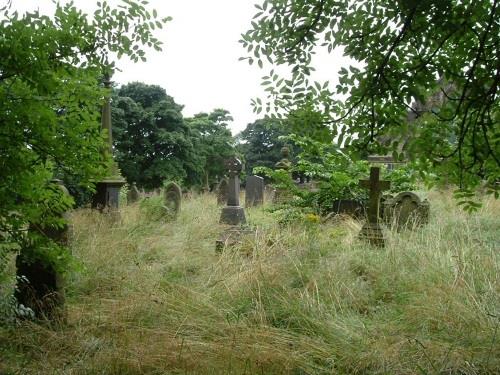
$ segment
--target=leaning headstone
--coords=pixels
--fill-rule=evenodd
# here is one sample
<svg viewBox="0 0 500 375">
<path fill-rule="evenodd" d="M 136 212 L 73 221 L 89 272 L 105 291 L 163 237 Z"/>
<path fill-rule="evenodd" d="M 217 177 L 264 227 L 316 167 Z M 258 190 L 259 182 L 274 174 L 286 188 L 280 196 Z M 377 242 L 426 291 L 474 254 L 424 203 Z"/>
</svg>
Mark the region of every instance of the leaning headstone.
<svg viewBox="0 0 500 375">
<path fill-rule="evenodd" d="M 17 286 L 15 292 L 15 297 L 22 310 L 27 311 L 31 310 L 35 318 L 39 319 L 54 320 L 59 320 L 64 318 L 64 304 L 65 298 L 62 275 L 50 264 L 33 258 L 32 252 L 35 251 L 37 246 L 46 246 L 44 238 L 48 238 L 54 241 L 58 246 L 67 246 L 69 242 L 69 234 L 70 228 L 68 224 L 64 224 L 62 227 L 56 226 L 41 226 L 31 224 L 28 230 L 41 240 L 34 241 L 25 248 L 22 249 L 16 259 L 16 266 Z M 68 191 L 62 184 L 61 180 L 52 180 L 56 188 L 61 190 L 64 194 L 69 195 Z M 61 217 L 67 219 L 67 214 L 62 212 Z"/>
<path fill-rule="evenodd" d="M 227 203 L 228 189 L 228 180 L 224 178 L 224 179 L 221 180 L 217 186 L 216 190 L 217 198 L 217 205 L 224 205 Z"/>
<path fill-rule="evenodd" d="M 363 226 L 359 234 L 359 238 L 368 242 L 373 245 L 382 247 L 385 246 L 385 242 L 382 230 L 379 221 L 380 198 L 383 190 L 386 190 L 390 188 L 390 182 L 379 180 L 380 172 L 380 167 L 371 167 L 370 172 L 370 180 L 362 180 L 359 182 L 360 186 L 369 190 L 369 200 L 367 220 Z"/>
<path fill-rule="evenodd" d="M 133 184 L 129 187 L 128 193 L 127 191 L 127 202 L 128 204 L 132 204 L 136 202 L 140 199 L 140 193 L 135 183 L 131 183 Z"/>
<path fill-rule="evenodd" d="M 245 194 L 245 207 L 257 206 L 262 205 L 264 201 L 264 178 L 257 176 L 249 176 L 246 181 Z"/>
<path fill-rule="evenodd" d="M 391 199 L 388 199 L 384 204 L 384 220 L 389 223 L 393 223 L 399 231 L 401 229 L 410 228 L 428 223 L 429 219 L 430 206 L 428 200 L 426 199 L 422 201 L 418 195 L 412 192 L 401 192 Z"/>
<path fill-rule="evenodd" d="M 179 185 L 174 182 L 169 182 L 164 189 L 164 197 L 165 205 L 168 211 L 168 214 L 175 218 L 178 214 L 180 212 L 182 196 L 182 191 Z"/>
<path fill-rule="evenodd" d="M 236 158 L 231 158 L 226 161 L 225 164 L 229 172 L 227 206 L 222 209 L 220 220 L 220 223 L 232 225 L 237 225 L 244 224 L 246 220 L 244 209 L 239 204 L 240 184 L 239 175 L 242 169 L 242 164 L 240 160 Z"/>
</svg>

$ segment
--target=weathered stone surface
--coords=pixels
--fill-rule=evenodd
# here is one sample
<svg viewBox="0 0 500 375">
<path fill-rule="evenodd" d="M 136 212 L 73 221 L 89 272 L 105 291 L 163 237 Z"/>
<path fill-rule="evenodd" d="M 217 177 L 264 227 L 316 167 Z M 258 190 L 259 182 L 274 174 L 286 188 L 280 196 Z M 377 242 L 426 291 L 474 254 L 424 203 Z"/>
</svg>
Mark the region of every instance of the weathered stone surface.
<svg viewBox="0 0 500 375">
<path fill-rule="evenodd" d="M 175 218 L 179 214 L 181 207 L 182 195 L 182 191 L 179 185 L 174 182 L 169 182 L 164 189 L 164 197 L 165 207 L 167 208 L 168 214 Z"/>
<path fill-rule="evenodd" d="M 362 228 L 359 235 L 359 238 L 368 242 L 373 245 L 382 247 L 385 246 L 385 242 L 382 230 L 379 224 L 379 212 L 380 198 L 382 191 L 390 188 L 390 182 L 379 180 L 380 172 L 380 167 L 371 167 L 370 172 L 370 180 L 362 180 L 359 182 L 361 187 L 369 189 L 369 200 L 367 221 Z"/>
<path fill-rule="evenodd" d="M 384 204 L 384 220 L 388 223 L 392 224 L 399 230 L 416 227 L 428 223 L 429 219 L 430 207 L 429 203 L 426 199 L 422 201 L 418 195 L 412 192 L 401 192 L 394 197 L 387 200 Z"/>
<path fill-rule="evenodd" d="M 117 210 L 119 207 L 119 198 L 120 190 L 125 183 L 125 180 L 117 180 L 105 180 L 101 181 L 96 184 L 96 191 L 93 197 L 91 207 L 103 211 Z"/>
<path fill-rule="evenodd" d="M 246 181 L 245 194 L 245 207 L 258 206 L 264 204 L 264 178 L 257 176 L 249 176 Z"/>
<path fill-rule="evenodd" d="M 238 225 L 246 223 L 246 219 L 245 215 L 244 208 L 240 206 L 225 206 L 221 212 L 220 223 L 232 225 Z"/>
<path fill-rule="evenodd" d="M 228 188 L 228 180 L 226 179 L 222 179 L 217 186 L 216 190 L 217 198 L 217 204 L 219 205 L 223 205 L 227 204 Z"/>
</svg>

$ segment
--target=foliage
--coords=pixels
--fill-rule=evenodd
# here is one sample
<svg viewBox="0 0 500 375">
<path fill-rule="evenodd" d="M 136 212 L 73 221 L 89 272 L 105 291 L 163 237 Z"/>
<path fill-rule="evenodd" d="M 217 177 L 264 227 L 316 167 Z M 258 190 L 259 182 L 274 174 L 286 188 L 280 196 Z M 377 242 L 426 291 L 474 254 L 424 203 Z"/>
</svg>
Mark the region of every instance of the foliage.
<svg viewBox="0 0 500 375">
<path fill-rule="evenodd" d="M 258 98 L 254 102 L 257 113 L 264 109 L 283 115 L 304 109 L 321 114 L 319 120 L 330 127 L 332 137 L 351 150 L 381 154 L 391 151 L 396 159 L 407 158 L 420 161 L 417 165 L 423 171 L 431 169 L 444 181 L 458 184 L 465 192 L 478 187 L 481 180 L 488 180 L 490 191 L 499 191 L 497 182 L 500 177 L 500 136 L 498 124 L 500 117 L 498 94 L 500 80 L 497 61 L 500 27 L 498 22 L 499 0 L 399 1 L 265 0 L 260 2 L 250 30 L 242 36 L 241 42 L 248 51 L 247 61 L 263 67 L 266 58 L 271 64 L 290 66 L 291 72 L 282 78 L 274 69 L 262 79 L 269 95 L 267 103 Z M 314 69 L 313 55 L 323 48 L 329 53 L 341 51 L 353 61 L 352 66 L 341 68 L 335 90 L 327 83 L 312 82 L 311 73 Z"/>
<path fill-rule="evenodd" d="M 227 172 L 223 161 L 234 154 L 232 133 L 228 128 L 229 123 L 233 121 L 229 111 L 222 109 L 215 109 L 210 114 L 204 113 L 197 114 L 192 118 L 187 118 L 186 122 L 193 134 L 194 139 L 193 143 L 203 169 L 203 175 L 199 182 L 205 186 L 211 186 L 218 181 Z"/>
<path fill-rule="evenodd" d="M 140 212 L 142 217 L 140 218 L 146 222 L 163 222 L 172 219 L 173 215 L 169 213 L 168 209 L 165 205 L 164 200 L 162 196 L 153 196 L 141 200 L 139 204 Z"/>
<path fill-rule="evenodd" d="M 396 193 L 404 191 L 413 191 L 417 189 L 417 173 L 413 165 L 406 165 L 385 172 L 383 175 L 383 178 L 389 180 L 391 184 L 390 189 L 390 193 Z"/>
<path fill-rule="evenodd" d="M 35 11 L 21 15 L 11 11 L 9 4 L 1 9 L 0 68 L 0 124 L 0 196 L 0 251 L 2 260 L 6 251 L 15 250 L 33 234 L 26 230 L 30 224 L 46 228 L 60 225 L 59 215 L 71 207 L 72 202 L 50 183 L 55 169 L 77 177 L 81 186 L 89 188 L 93 179 L 99 178 L 108 163 L 100 152 L 103 144 L 100 132 L 99 116 L 103 96 L 107 94 L 99 85 L 102 74 L 114 69 L 114 63 L 110 61 L 110 54 L 126 55 L 133 60 L 144 59 L 144 44 L 160 50 L 161 44 L 153 35 L 153 31 L 168 19 L 160 20 L 155 11 L 152 15 L 142 4 L 127 0 L 113 10 L 106 2 L 99 3 L 92 19 L 69 3 L 65 5 L 57 4 L 55 13 L 52 18 Z M 0 266 L 0 274 L 4 266 L 3 260 Z M 46 252 L 39 256 L 48 256 Z"/>
<path fill-rule="evenodd" d="M 249 124 L 242 132 L 237 135 L 238 149 L 243 156 L 245 161 L 245 170 L 247 175 L 251 174 L 255 167 L 264 167 L 273 168 L 276 162 L 282 159 L 281 148 L 287 143 L 279 137 L 289 135 L 289 130 L 278 121 L 266 118 L 257 120 Z"/>
<path fill-rule="evenodd" d="M 132 82 L 117 89 L 112 105 L 112 117 L 114 132 L 113 140 L 116 151 L 116 159 L 123 174 L 129 183 L 135 182 L 137 186 L 149 189 L 161 187 L 164 180 L 171 180 L 182 181 L 188 185 L 195 183 L 201 172 L 201 160 L 195 149 L 191 130 L 185 123 L 181 112 L 183 107 L 176 103 L 172 97 L 166 94 L 163 88 L 138 82 Z"/>
<path fill-rule="evenodd" d="M 331 211 L 333 201 L 340 199 L 356 199 L 361 200 L 366 197 L 366 191 L 359 186 L 359 180 L 367 176 L 369 168 L 368 162 L 362 161 L 355 161 L 333 144 L 326 144 L 307 137 L 292 134 L 284 138 L 296 146 L 300 151 L 290 173 L 297 172 L 312 179 L 317 188 L 313 191 L 306 189 L 299 189 L 291 179 L 291 174 L 284 171 L 275 171 L 268 169 L 258 169 L 273 179 L 279 188 L 287 189 L 300 199 L 293 204 L 313 208 L 318 212 L 323 213 Z"/>
</svg>

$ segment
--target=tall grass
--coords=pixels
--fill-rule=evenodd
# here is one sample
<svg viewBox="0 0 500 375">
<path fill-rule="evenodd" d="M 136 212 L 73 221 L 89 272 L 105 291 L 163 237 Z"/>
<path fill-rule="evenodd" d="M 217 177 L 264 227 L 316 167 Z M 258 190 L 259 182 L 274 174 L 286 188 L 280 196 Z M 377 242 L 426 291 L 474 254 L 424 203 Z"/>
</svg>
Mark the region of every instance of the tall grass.
<svg viewBox="0 0 500 375">
<path fill-rule="evenodd" d="M 387 245 L 385 249 L 370 248 L 356 239 L 361 223 L 348 219 L 320 223 L 308 222 L 291 226 L 279 226 L 273 215 L 259 208 L 247 210 L 247 217 L 256 234 L 236 248 L 227 248 L 220 254 L 215 253 L 215 242 L 221 230 L 218 224 L 219 213 L 214 196 L 195 196 L 183 202 L 182 212 L 175 222 L 153 220 L 135 205 L 124 207 L 120 223 L 90 211 L 77 211 L 73 215 L 74 236 L 72 250 L 82 267 L 67 280 L 68 323 L 56 329 L 28 323 L 12 328 L 0 329 L 0 373 L 53 374 L 488 374 L 500 374 L 500 290 L 499 201 L 486 200 L 480 212 L 470 215 L 457 209 L 448 194 L 436 192 L 431 196 L 432 216 L 429 225 L 413 231 L 387 231 Z"/>
</svg>

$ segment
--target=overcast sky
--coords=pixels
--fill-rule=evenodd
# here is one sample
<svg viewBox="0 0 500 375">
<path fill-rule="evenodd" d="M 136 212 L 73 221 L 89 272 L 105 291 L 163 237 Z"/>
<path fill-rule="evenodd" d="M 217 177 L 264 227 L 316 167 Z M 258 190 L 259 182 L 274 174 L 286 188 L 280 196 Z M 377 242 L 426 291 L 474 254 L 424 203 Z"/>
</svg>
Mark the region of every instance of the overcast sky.
<svg viewBox="0 0 500 375">
<path fill-rule="evenodd" d="M 238 61 L 239 57 L 245 55 L 245 51 L 238 42 L 240 35 L 248 29 L 255 10 L 254 4 L 262 0 L 150 0 L 150 7 L 157 9 L 161 17 L 170 16 L 174 19 L 161 30 L 157 30 L 156 36 L 165 43 L 162 52 L 150 51 L 147 55 L 147 62 L 134 64 L 122 58 L 117 65 L 122 71 L 114 75 L 114 80 L 120 84 L 136 81 L 159 85 L 180 104 L 184 105 L 183 116 L 191 116 L 200 112 L 208 112 L 216 108 L 223 108 L 230 111 L 234 119 L 231 129 L 234 134 L 244 129 L 248 123 L 253 122 L 257 117 L 252 111 L 250 99 L 259 96 L 264 98 L 264 92 L 260 85 L 261 77 L 269 71 L 270 66 L 262 70 L 255 66 L 250 66 L 244 61 Z M 337 54 L 336 56 L 319 56 L 317 79 L 335 82 L 340 63 L 344 60 Z M 50 14 L 53 9 L 52 0 L 12 0 L 12 7 L 21 11 L 38 9 L 43 13 Z M 98 1 L 90 0 L 74 0 L 75 5 L 92 15 Z M 116 3 L 120 0 L 114 0 L 107 3 Z M 6 1 L 0 0 L 0 4 Z"/>
</svg>

